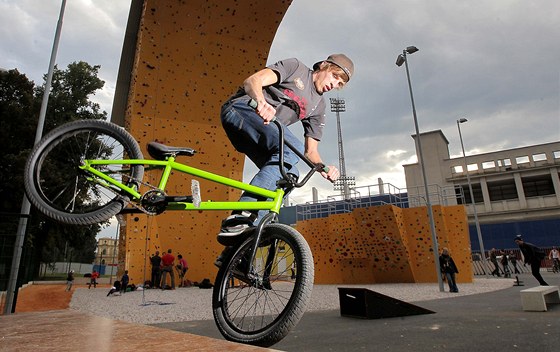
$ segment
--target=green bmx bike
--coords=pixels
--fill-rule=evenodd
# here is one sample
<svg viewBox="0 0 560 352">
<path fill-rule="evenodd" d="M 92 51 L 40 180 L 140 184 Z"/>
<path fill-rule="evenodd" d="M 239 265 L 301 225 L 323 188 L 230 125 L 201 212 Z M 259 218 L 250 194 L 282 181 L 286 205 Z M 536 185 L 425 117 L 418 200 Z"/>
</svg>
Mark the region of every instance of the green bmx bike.
<svg viewBox="0 0 560 352">
<path fill-rule="evenodd" d="M 314 262 L 309 246 L 301 234 L 291 227 L 277 222 L 277 217 L 285 194 L 295 188 L 304 186 L 314 172 L 324 170 L 324 165 L 314 164 L 297 150 L 286 143 L 311 169 L 300 182 L 285 172 L 281 156 L 280 168 L 283 178 L 273 192 L 180 163 L 177 159 L 184 156 L 189 157 L 195 155 L 195 149 L 168 146 L 154 142 L 148 143 L 148 151 L 153 159 L 145 159 L 136 140 L 120 126 L 102 120 L 80 120 L 65 124 L 51 131 L 34 147 L 25 167 L 25 191 L 32 204 L 49 217 L 62 223 L 82 225 L 103 222 L 120 213 L 141 213 L 156 215 L 166 211 L 253 210 L 269 210 L 257 226 L 247 231 L 231 246 L 217 274 L 213 290 L 212 306 L 215 323 L 222 334 L 228 340 L 261 346 L 270 346 L 282 339 L 300 320 L 310 299 L 314 276 Z M 203 179 L 253 193 L 267 200 L 251 202 L 215 201 L 200 199 L 198 179 Z M 169 195 L 166 187 L 170 177 L 192 176 L 191 195 Z M 150 184 L 143 179 L 145 170 L 159 170 L 157 185 Z M 280 147 L 279 154 L 283 156 L 284 147 L 283 128 L 279 122 L 273 121 L 279 132 Z"/>
</svg>

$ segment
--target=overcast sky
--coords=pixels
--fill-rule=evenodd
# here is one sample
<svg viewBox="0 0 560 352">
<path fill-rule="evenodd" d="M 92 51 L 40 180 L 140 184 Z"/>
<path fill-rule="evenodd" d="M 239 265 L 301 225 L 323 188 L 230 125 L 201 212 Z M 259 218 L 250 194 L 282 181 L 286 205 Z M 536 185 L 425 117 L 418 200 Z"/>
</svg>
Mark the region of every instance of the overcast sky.
<svg viewBox="0 0 560 352">
<path fill-rule="evenodd" d="M 470 122 L 461 125 L 467 155 L 556 141 L 560 141 L 560 0 L 523 1 L 487 0 L 368 1 L 360 0 L 294 0 L 280 26 L 269 55 L 269 63 L 295 56 L 311 66 L 332 53 L 343 52 L 353 59 L 356 68 L 355 75 L 345 90 L 328 93 L 327 98 L 338 96 L 346 100 L 346 112 L 341 115 L 347 175 L 355 177 L 358 186 L 377 184 L 378 178 L 397 187 L 405 188 L 403 165 L 416 161 L 413 139 L 414 125 L 405 68 L 395 66 L 395 60 L 404 48 L 413 44 L 421 50 L 408 57 L 420 131 L 424 132 L 441 129 L 448 139 L 451 157 L 461 156 L 456 120 L 465 116 Z M 100 78 L 106 82 L 104 90 L 92 98 L 110 113 L 130 2 L 122 0 L 73 0 L 67 2 L 57 61 L 59 68 L 65 68 L 70 62 L 82 60 L 94 65 L 101 65 Z M 0 68 L 16 68 L 38 84 L 47 71 L 61 0 L 0 0 Z M 325 163 L 338 165 L 336 117 L 329 112 L 327 128 L 320 150 Z M 318 188 L 321 200 L 336 193 L 327 182 L 318 177 L 310 184 Z M 311 186 L 292 194 L 292 202 L 299 203 L 311 200 Z"/>
</svg>

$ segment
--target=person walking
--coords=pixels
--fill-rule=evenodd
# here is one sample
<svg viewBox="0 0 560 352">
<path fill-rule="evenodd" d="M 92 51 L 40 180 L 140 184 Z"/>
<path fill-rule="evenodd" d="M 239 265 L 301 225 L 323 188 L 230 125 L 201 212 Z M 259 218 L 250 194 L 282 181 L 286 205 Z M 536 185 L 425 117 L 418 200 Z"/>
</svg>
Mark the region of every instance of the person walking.
<svg viewBox="0 0 560 352">
<path fill-rule="evenodd" d="M 151 287 L 156 288 L 161 288 L 161 258 L 159 255 L 159 251 L 156 251 L 154 257 L 153 255 L 150 259 L 151 267 Z"/>
<path fill-rule="evenodd" d="M 451 256 L 450 256 L 448 248 L 443 247 L 441 254 L 439 258 L 441 271 L 445 278 L 449 286 L 449 290 L 454 293 L 458 292 L 458 288 L 456 284 L 455 274 L 459 273 L 458 269 Z"/>
<path fill-rule="evenodd" d="M 509 268 L 509 263 L 508 256 L 505 250 L 502 250 L 502 253 L 501 262 L 505 278 L 510 278 L 511 276 L 511 272 Z"/>
<path fill-rule="evenodd" d="M 532 274 L 537 280 L 541 286 L 548 286 L 548 284 L 543 278 L 540 273 L 541 262 L 545 257 L 545 253 L 539 248 L 531 243 L 525 242 L 521 235 L 517 235 L 514 239 L 514 241 L 518 246 L 522 252 L 525 264 L 530 264 L 531 268 Z"/>
<path fill-rule="evenodd" d="M 494 265 L 494 269 L 491 274 L 492 274 L 492 276 L 496 275 L 497 277 L 501 277 L 497 259 L 496 249 L 494 248 L 492 248 L 490 252 L 490 260 L 493 265 Z"/>
<path fill-rule="evenodd" d="M 332 54 L 327 59 L 314 63 L 312 70 L 296 58 L 285 59 L 260 70 L 245 79 L 241 88 L 223 104 L 221 111 L 222 125 L 230 141 L 237 151 L 243 153 L 260 169 L 250 182 L 251 185 L 271 190 L 276 190 L 276 184 L 282 177 L 278 165 L 280 157 L 279 152 L 279 131 L 269 125 L 274 118 L 286 127 L 301 121 L 304 133 L 304 144 L 288 128 L 284 128 L 284 139 L 288 141 L 314 163 L 324 165 L 318 149 L 319 142 L 321 141 L 326 120 L 326 103 L 323 94 L 335 89 L 342 89 L 354 75 L 354 64 L 345 54 Z M 267 211 L 236 211 L 223 221 L 218 241 L 227 246 L 214 263 L 220 267 L 228 249 L 227 244 L 234 240 L 246 230 L 258 223 Z M 289 148 L 284 148 L 285 172 L 297 180 L 299 173 L 296 165 L 299 161 L 298 155 Z M 333 165 L 328 165 L 328 172 L 320 171 L 321 176 L 333 183 L 339 176 L 339 170 Z M 244 192 L 238 201 L 254 201 L 263 200 L 248 192 Z M 255 108 L 248 105 L 251 100 L 257 103 Z"/>
<path fill-rule="evenodd" d="M 555 273 L 560 272 L 560 253 L 556 247 L 554 246 L 550 252 L 549 255 L 549 260 L 550 258 L 553 262 L 553 272 Z"/>
<path fill-rule="evenodd" d="M 167 253 L 166 253 L 161 257 L 162 267 L 162 273 L 161 288 L 165 290 L 166 284 L 166 277 L 168 273 L 170 276 L 171 284 L 170 288 L 175 290 L 175 279 L 173 269 L 175 258 L 172 254 L 172 250 L 168 249 Z"/>
<path fill-rule="evenodd" d="M 516 254 L 512 251 L 510 251 L 509 258 L 510 261 L 514 269 L 514 273 L 517 274 L 519 274 L 520 273 L 517 267 L 517 258 Z"/>
<path fill-rule="evenodd" d="M 75 271 L 71 270 L 68 272 L 67 279 L 67 285 L 65 291 L 71 291 L 74 281 L 74 272 Z"/>
<path fill-rule="evenodd" d="M 90 281 L 88 285 L 88 289 L 90 289 L 93 284 L 94 288 L 96 288 L 97 284 L 97 280 L 99 277 L 99 273 L 95 270 L 93 270 L 91 274 Z"/>
</svg>

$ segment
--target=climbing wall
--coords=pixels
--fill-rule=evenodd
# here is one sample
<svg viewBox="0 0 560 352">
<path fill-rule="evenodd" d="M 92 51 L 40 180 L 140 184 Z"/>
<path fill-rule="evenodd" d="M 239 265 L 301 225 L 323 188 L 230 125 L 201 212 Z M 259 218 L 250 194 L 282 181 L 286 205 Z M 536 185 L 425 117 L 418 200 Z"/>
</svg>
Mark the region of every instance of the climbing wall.
<svg viewBox="0 0 560 352">
<path fill-rule="evenodd" d="M 437 282 L 430 226 L 426 207 L 403 209 L 388 205 L 376 207 L 355 209 L 350 213 L 331 216 L 327 218 L 307 220 L 297 223 L 297 228 L 304 236 L 309 243 L 313 253 L 315 262 L 315 284 L 354 284 L 410 282 Z M 458 282 L 471 282 L 473 274 L 470 258 L 470 245 L 466 214 L 463 206 L 442 207 L 434 206 L 434 217 L 439 249 L 447 246 L 459 269 Z"/>
<path fill-rule="evenodd" d="M 261 7 L 262 2 L 253 0 L 202 0 L 188 1 L 166 0 L 145 0 L 138 35 L 125 121 L 125 126 L 137 139 L 147 157 L 146 144 L 151 141 L 177 146 L 191 147 L 198 151 L 194 157 L 180 157 L 178 161 L 241 181 L 244 158 L 233 149 L 221 127 L 219 116 L 221 104 L 236 91 L 246 77 L 265 66 L 270 47 L 279 24 L 291 1 L 274 0 Z M 169 212 L 155 217 L 139 214 L 125 216 L 126 225 L 121 229 L 120 271 L 128 268 L 133 283 L 139 284 L 150 276 L 149 258 L 157 249 L 161 253 L 170 248 L 175 256 L 182 254 L 191 266 L 186 278 L 196 281 L 215 276 L 216 269 L 212 263 L 222 248 L 215 240 L 221 221 L 229 212 L 218 211 L 214 212 Z M 236 200 L 240 192 L 201 181 L 202 199 L 215 201 Z M 189 195 L 191 179 L 172 175 L 167 193 L 171 195 Z M 144 190 L 156 185 L 157 174 L 147 174 L 151 185 L 143 185 Z M 148 270 L 144 275 L 145 262 Z"/>
</svg>

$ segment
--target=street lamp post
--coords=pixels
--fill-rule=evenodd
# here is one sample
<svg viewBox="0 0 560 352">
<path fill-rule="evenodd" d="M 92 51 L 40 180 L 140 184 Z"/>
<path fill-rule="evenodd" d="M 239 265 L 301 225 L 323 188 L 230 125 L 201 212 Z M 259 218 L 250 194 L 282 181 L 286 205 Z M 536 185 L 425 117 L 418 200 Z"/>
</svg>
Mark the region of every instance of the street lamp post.
<svg viewBox="0 0 560 352">
<path fill-rule="evenodd" d="M 460 124 L 469 121 L 465 118 L 461 118 L 457 120 L 457 124 L 460 140 L 463 155 L 465 171 L 467 177 L 467 181 L 469 189 L 475 222 L 476 229 L 481 253 L 481 258 L 483 265 L 485 277 L 488 278 L 488 272 L 486 262 L 486 258 L 480 226 L 478 218 L 477 212 L 472 185 L 469 172 L 468 171 L 468 167 L 461 131 Z"/>
<path fill-rule="evenodd" d="M 416 141 L 418 145 L 418 155 L 424 183 L 426 202 L 430 225 L 436 272 L 440 292 L 444 291 L 440 265 L 439 260 L 439 252 L 436 231 L 434 221 L 432 208 L 430 200 L 427 180 L 422 150 L 421 141 L 417 117 L 413 95 L 407 58 L 407 54 L 412 54 L 420 50 L 414 46 L 409 46 L 403 50 L 402 54 L 399 54 L 396 61 L 396 65 L 400 67 L 404 63 L 405 65 L 408 83 L 412 106 L 416 135 Z"/>
</svg>

